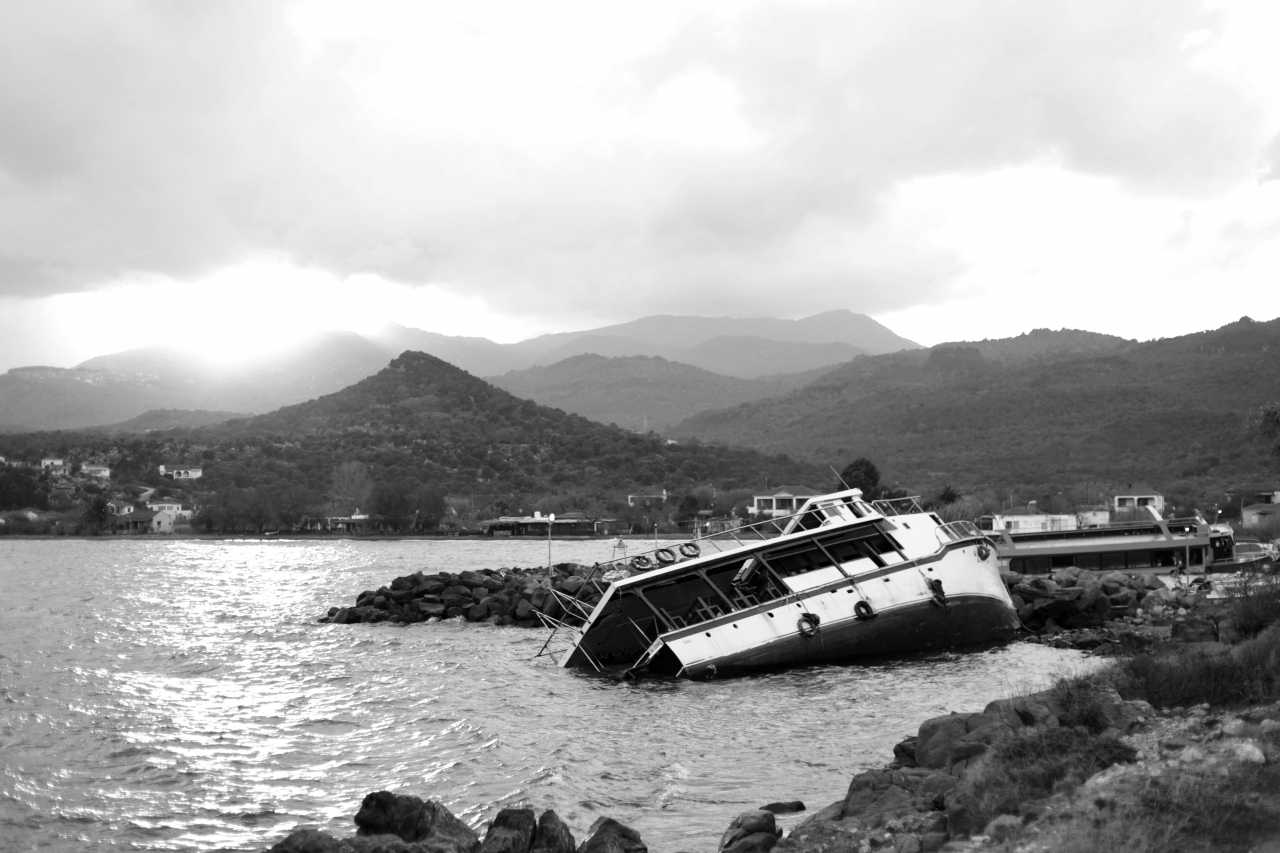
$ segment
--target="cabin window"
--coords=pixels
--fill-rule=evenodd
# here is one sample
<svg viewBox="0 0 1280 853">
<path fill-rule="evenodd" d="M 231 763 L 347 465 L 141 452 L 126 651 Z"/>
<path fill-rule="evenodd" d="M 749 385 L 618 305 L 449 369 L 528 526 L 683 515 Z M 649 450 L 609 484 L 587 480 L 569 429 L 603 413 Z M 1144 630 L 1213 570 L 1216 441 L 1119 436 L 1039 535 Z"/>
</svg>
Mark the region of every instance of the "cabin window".
<svg viewBox="0 0 1280 853">
<path fill-rule="evenodd" d="M 1075 556 L 1074 561 L 1075 566 L 1082 569 L 1087 569 L 1096 571 L 1100 569 L 1101 562 L 1099 554 L 1080 554 Z"/>
<path fill-rule="evenodd" d="M 679 628 L 700 623 L 728 612 L 721 598 L 710 584 L 698 575 L 688 575 L 675 580 L 643 588 L 643 592 L 648 601 L 665 615 L 670 622 Z"/>
<path fill-rule="evenodd" d="M 1188 560 L 1190 565 L 1199 565 L 1204 563 L 1204 552 L 1202 546 L 1189 547 L 1189 555 Z"/>
<path fill-rule="evenodd" d="M 1152 565 L 1152 553 L 1149 551 L 1133 551 L 1128 553 L 1128 568 L 1133 569 L 1150 568 Z"/>
<path fill-rule="evenodd" d="M 1073 555 L 1051 555 L 1051 565 L 1052 569 L 1070 568 L 1076 565 Z"/>
<path fill-rule="evenodd" d="M 769 565 L 780 576 L 785 578 L 830 566 L 831 562 L 823 551 L 812 542 L 805 542 L 786 548 L 764 554 Z"/>
<path fill-rule="evenodd" d="M 1180 549 L 1162 549 L 1151 552 L 1152 558 L 1151 567 L 1166 568 L 1177 566 L 1177 558 L 1180 552 Z"/>
<path fill-rule="evenodd" d="M 1105 571 L 1118 570 L 1124 570 L 1126 567 L 1125 553 L 1121 552 L 1101 553 L 1101 569 Z"/>
</svg>

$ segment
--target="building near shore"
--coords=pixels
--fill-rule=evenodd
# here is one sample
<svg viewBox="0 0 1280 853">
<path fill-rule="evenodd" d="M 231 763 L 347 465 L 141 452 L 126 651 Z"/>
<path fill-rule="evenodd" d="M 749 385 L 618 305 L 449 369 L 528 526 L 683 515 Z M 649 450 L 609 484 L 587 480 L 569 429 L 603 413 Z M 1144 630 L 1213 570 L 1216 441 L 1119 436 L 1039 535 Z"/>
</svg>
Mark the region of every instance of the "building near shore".
<svg viewBox="0 0 1280 853">
<path fill-rule="evenodd" d="M 166 465 L 161 465 L 157 467 L 161 476 L 177 480 L 200 479 L 203 475 L 202 467 L 198 466 Z"/>
<path fill-rule="evenodd" d="M 784 486 L 754 496 L 748 508 L 752 515 L 762 515 L 775 518 L 790 515 L 796 512 L 806 499 L 822 493 L 804 486 Z"/>
</svg>

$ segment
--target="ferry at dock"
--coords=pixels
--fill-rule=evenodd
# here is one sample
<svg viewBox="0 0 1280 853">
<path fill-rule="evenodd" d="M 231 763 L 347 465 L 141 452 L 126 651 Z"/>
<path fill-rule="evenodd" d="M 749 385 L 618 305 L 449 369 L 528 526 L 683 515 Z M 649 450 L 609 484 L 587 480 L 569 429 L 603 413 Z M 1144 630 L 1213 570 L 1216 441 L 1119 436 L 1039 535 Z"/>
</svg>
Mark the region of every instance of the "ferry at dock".
<svg viewBox="0 0 1280 853">
<path fill-rule="evenodd" d="M 1164 519 L 1152 512 L 1152 519 L 1065 530 L 1018 532 L 994 529 L 990 515 L 978 520 L 978 525 L 993 542 L 1002 568 L 1020 574 L 1043 574 L 1072 567 L 1099 572 L 1208 574 L 1246 572 L 1271 572 L 1275 561 L 1267 555 L 1238 552 L 1233 529 L 1227 524 L 1212 524 L 1199 517 Z"/>
<path fill-rule="evenodd" d="M 966 521 L 946 523 L 911 499 L 867 502 L 857 488 L 809 498 L 795 514 L 639 554 L 626 564 L 602 564 L 575 595 L 551 592 L 553 603 L 538 614 L 552 631 L 540 654 L 550 656 L 558 665 L 630 678 L 641 673 L 693 678 L 820 662 L 888 656 L 1008 640 L 1019 630 L 1018 618 L 1001 577 L 994 549 L 976 525 Z"/>
</svg>

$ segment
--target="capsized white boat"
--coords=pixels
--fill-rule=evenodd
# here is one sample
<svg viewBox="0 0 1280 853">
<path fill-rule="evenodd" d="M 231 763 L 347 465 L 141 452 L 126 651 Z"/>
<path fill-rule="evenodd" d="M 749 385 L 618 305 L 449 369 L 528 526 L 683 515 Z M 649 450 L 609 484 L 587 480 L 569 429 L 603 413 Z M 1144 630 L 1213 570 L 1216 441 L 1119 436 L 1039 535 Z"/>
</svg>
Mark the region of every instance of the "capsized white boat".
<svg viewBox="0 0 1280 853">
<path fill-rule="evenodd" d="M 605 584 L 600 579 L 618 564 L 598 566 L 600 574 L 574 596 L 554 592 L 555 603 L 541 616 L 552 631 L 542 651 L 560 665 L 628 677 L 641 672 L 678 677 L 702 677 L 816 662 L 887 656 L 1008 640 L 1020 624 L 1001 577 L 992 545 L 971 522 L 944 523 L 912 499 L 866 502 L 858 489 L 810 498 L 796 514 L 643 554 L 631 561 L 631 568 L 659 567 Z M 602 590 L 598 603 L 591 607 L 592 590 Z"/>
</svg>

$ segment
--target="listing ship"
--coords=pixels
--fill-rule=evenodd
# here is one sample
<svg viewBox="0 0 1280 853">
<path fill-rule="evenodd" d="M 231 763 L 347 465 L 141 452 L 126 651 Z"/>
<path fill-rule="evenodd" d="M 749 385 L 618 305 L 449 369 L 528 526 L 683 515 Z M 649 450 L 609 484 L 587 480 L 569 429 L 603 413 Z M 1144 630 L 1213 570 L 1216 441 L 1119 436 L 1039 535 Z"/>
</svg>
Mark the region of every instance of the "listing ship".
<svg viewBox="0 0 1280 853">
<path fill-rule="evenodd" d="M 636 556 L 628 566 L 643 573 L 621 578 L 618 564 L 600 566 L 602 580 L 592 579 L 602 595 L 593 607 L 577 597 L 554 593 L 557 606 L 541 617 L 553 631 L 541 651 L 561 666 L 627 677 L 640 674 L 695 678 L 813 663 L 899 655 L 1010 639 L 1020 626 L 990 543 L 972 522 L 943 523 L 936 514 L 924 511 L 914 498 L 867 502 L 857 488 L 808 499 L 794 515 L 750 525 L 713 537 L 703 537 Z"/>
<path fill-rule="evenodd" d="M 1167 574 L 1173 573 L 1202 574 L 1248 572 L 1271 572 L 1275 560 L 1264 554 L 1238 553 L 1232 528 L 1225 524 L 1213 524 L 1200 517 L 1164 519 L 1153 511 L 1150 519 L 1074 529 L 1022 532 L 994 529 L 989 516 L 979 519 L 978 524 L 994 543 L 1001 567 L 1020 574 L 1042 574 L 1073 567 L 1092 571 Z"/>
</svg>

